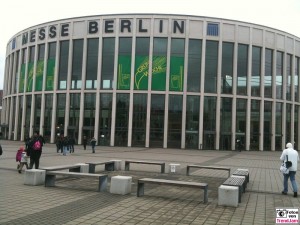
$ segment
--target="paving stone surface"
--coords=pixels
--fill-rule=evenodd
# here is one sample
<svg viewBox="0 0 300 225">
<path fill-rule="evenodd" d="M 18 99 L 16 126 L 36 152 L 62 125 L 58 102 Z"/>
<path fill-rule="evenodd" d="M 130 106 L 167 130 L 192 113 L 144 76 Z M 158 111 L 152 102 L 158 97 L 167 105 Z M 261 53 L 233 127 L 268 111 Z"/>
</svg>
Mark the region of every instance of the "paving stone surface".
<svg viewBox="0 0 300 225">
<path fill-rule="evenodd" d="M 63 224 L 69 225 L 82 224 L 139 224 L 143 225 L 150 224 L 154 225 L 169 224 L 186 224 L 201 225 L 228 224 L 232 225 L 239 224 L 276 224 L 276 208 L 300 208 L 299 198 L 293 198 L 291 185 L 289 183 L 289 194 L 285 196 L 281 194 L 283 177 L 279 170 L 280 163 L 279 159 L 281 152 L 241 152 L 223 151 L 138 148 L 116 147 L 96 147 L 96 153 L 93 155 L 91 148 L 84 151 L 82 146 L 75 146 L 75 153 L 66 156 L 56 153 L 56 147 L 52 144 L 45 144 L 40 163 L 41 167 L 97 161 L 106 161 L 115 159 L 122 160 L 122 171 L 104 172 L 104 166 L 96 166 L 96 173 L 108 173 L 108 186 L 106 192 L 97 192 L 97 180 L 85 178 L 58 178 L 55 187 L 33 186 L 24 185 L 24 172 L 20 175 L 16 169 L 15 154 L 22 142 L 0 140 L 4 153 L 0 158 L 0 225 L 7 225 L 14 224 L 18 225 Z M 218 187 L 227 179 L 228 171 L 201 169 L 191 169 L 191 176 L 185 176 L 187 164 L 198 164 L 212 166 L 230 167 L 232 172 L 238 168 L 247 168 L 250 172 L 250 181 L 238 207 L 232 207 L 218 206 Z M 147 177 L 208 183 L 208 203 L 203 203 L 203 191 L 194 188 L 163 185 L 145 184 L 145 196 L 136 197 L 137 179 Z M 127 195 L 110 194 L 109 190 L 111 177 L 118 175 L 132 176 L 132 192 Z M 124 160 L 138 160 L 162 161 L 166 163 L 166 173 L 161 174 L 159 166 L 152 165 L 130 164 L 130 171 L 124 171 Z M 170 174 L 169 167 L 170 163 L 180 164 L 180 170 Z M 300 174 L 296 173 L 296 181 L 300 180 Z"/>
</svg>

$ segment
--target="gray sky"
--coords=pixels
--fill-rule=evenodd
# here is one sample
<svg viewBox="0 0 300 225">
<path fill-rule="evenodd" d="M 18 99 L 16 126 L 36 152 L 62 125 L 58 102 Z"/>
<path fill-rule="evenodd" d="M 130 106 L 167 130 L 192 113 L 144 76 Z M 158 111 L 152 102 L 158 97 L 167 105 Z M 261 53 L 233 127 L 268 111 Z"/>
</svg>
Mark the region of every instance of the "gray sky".
<svg viewBox="0 0 300 225">
<path fill-rule="evenodd" d="M 10 38 L 19 32 L 29 27 L 54 20 L 83 16 L 107 14 L 142 13 L 153 13 L 178 14 L 202 16 L 223 18 L 242 21 L 267 26 L 287 32 L 300 37 L 300 0 L 226 0 L 107 0 L 85 0 L 87 1 L 61 0 L 42 1 L 34 0 L 10 0 L 1 3 L 0 14 L 0 25 L 1 29 L 0 48 L 0 89 L 3 89 L 4 66 L 5 62 L 6 46 Z"/>
</svg>

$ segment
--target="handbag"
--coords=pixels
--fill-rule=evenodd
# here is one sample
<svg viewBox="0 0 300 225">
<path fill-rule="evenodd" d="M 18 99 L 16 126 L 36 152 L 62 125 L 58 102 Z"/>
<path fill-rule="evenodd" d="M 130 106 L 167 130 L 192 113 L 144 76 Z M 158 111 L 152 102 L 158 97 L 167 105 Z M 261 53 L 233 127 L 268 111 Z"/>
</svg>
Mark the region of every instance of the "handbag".
<svg viewBox="0 0 300 225">
<path fill-rule="evenodd" d="M 280 167 L 280 171 L 284 174 L 289 174 L 289 169 L 292 165 L 292 162 L 290 161 L 288 161 L 288 156 L 286 156 L 286 161 L 282 163 Z"/>
</svg>

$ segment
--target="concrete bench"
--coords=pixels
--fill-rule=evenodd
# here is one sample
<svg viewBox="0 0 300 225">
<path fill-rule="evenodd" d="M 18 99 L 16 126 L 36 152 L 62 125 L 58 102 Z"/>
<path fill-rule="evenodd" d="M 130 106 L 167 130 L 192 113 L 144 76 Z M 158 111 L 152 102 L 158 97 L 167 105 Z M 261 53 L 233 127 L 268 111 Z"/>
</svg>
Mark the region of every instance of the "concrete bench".
<svg viewBox="0 0 300 225">
<path fill-rule="evenodd" d="M 161 173 L 165 173 L 165 163 L 163 162 L 147 161 L 140 161 L 130 160 L 126 160 L 125 163 L 125 170 L 128 171 L 129 171 L 130 167 L 130 163 L 140 164 L 144 164 L 157 165 L 161 166 Z"/>
<path fill-rule="evenodd" d="M 97 165 L 105 165 L 105 171 L 114 171 L 115 169 L 115 162 L 113 161 L 107 161 L 103 162 L 103 161 L 101 162 L 87 162 L 86 164 L 90 165 L 89 166 L 89 173 L 95 173 L 95 169 Z"/>
<path fill-rule="evenodd" d="M 221 170 L 229 171 L 228 172 L 228 177 L 230 177 L 231 168 L 225 167 L 220 167 L 210 166 L 194 165 L 187 165 L 186 175 L 189 176 L 190 174 L 190 168 L 206 169 Z"/>
<path fill-rule="evenodd" d="M 62 176 L 75 178 L 79 177 L 94 178 L 98 178 L 99 180 L 99 184 L 97 192 L 98 191 L 105 191 L 107 186 L 107 175 L 101 174 L 82 173 L 71 172 L 57 171 L 46 171 L 45 182 L 45 187 L 51 187 L 55 186 L 56 177 L 57 175 Z"/>
<path fill-rule="evenodd" d="M 208 184 L 206 183 L 189 182 L 172 180 L 161 179 L 143 178 L 138 180 L 137 195 L 137 197 L 143 196 L 144 194 L 144 185 L 145 183 L 149 183 L 163 185 L 169 185 L 182 186 L 193 187 L 197 188 L 204 189 L 204 203 L 207 203 L 208 201 Z"/>
<path fill-rule="evenodd" d="M 77 173 L 81 172 L 81 168 L 82 164 L 75 164 L 71 165 L 62 165 L 47 167 L 43 167 L 39 169 L 46 170 L 47 172 L 50 171 L 66 170 L 69 170 L 69 172 L 79 172 Z"/>
<path fill-rule="evenodd" d="M 243 176 L 246 178 L 247 183 L 249 183 L 249 178 L 250 174 L 249 176 L 249 170 L 247 169 L 238 169 L 234 171 L 232 175 Z"/>
<path fill-rule="evenodd" d="M 229 186 L 237 186 L 239 189 L 239 194 L 238 199 L 240 204 L 241 200 L 241 197 L 243 192 L 245 192 L 244 186 L 245 188 L 244 182 L 245 184 L 246 180 L 244 177 L 238 177 L 232 176 L 228 178 L 222 185 Z"/>
</svg>

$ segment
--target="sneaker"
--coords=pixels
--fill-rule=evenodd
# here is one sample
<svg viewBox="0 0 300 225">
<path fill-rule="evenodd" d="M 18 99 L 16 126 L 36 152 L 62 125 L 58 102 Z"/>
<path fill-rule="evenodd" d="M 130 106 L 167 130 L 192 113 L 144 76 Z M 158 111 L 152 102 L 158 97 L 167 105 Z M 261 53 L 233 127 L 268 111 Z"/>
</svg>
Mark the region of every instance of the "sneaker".
<svg viewBox="0 0 300 225">
<path fill-rule="evenodd" d="M 297 197 L 297 192 L 294 192 L 294 197 Z"/>
<path fill-rule="evenodd" d="M 283 191 L 282 192 L 283 195 L 287 195 L 287 193 Z"/>
</svg>

